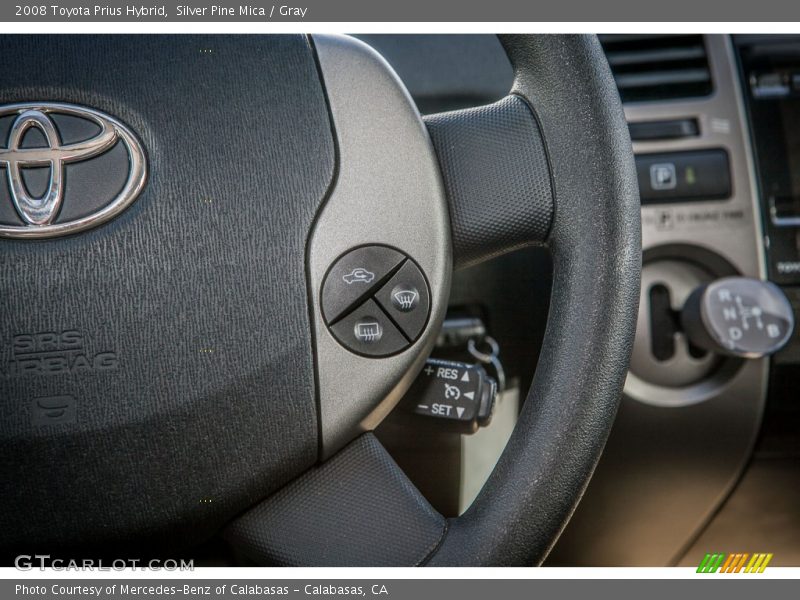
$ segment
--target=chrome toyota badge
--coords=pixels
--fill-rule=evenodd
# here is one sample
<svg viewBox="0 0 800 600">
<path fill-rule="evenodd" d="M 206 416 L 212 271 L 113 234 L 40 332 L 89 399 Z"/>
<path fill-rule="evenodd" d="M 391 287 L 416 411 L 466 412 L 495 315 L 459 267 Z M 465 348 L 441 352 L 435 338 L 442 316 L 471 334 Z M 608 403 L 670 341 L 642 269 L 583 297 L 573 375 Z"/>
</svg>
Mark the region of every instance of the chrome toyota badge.
<svg viewBox="0 0 800 600">
<path fill-rule="evenodd" d="M 127 127 L 115 118 L 96 110 L 63 103 L 20 103 L 0 107 L 0 144 L 5 131 L 5 147 L 0 147 L 0 169 L 5 169 L 5 186 L 0 180 L 0 237 L 15 238 L 45 238 L 76 233 L 106 222 L 120 213 L 135 200 L 143 188 L 146 177 L 145 155 L 141 144 Z M 40 189 L 33 193 L 30 188 L 38 184 Z"/>
</svg>

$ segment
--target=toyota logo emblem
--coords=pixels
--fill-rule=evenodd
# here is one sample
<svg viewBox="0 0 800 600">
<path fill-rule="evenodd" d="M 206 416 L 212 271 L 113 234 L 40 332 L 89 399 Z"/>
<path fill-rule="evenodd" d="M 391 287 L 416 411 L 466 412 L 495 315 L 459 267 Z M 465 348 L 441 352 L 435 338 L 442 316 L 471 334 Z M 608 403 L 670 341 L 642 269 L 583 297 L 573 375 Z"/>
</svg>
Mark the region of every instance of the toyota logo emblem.
<svg viewBox="0 0 800 600">
<path fill-rule="evenodd" d="M 116 119 L 97 110 L 61 103 L 25 103 L 0 107 L 0 118 L 12 117 L 5 148 L 0 147 L 0 167 L 5 169 L 9 196 L 18 218 L 19 223 L 0 222 L 0 236 L 15 238 L 43 238 L 75 233 L 104 223 L 120 213 L 133 202 L 142 190 L 146 177 L 145 155 L 140 143 L 129 129 Z M 90 202 L 91 212 L 72 219 L 59 219 L 62 207 L 69 197 L 66 174 L 69 164 L 90 161 L 107 153 L 121 143 L 127 152 L 127 163 L 120 168 L 127 169 L 127 177 L 121 189 L 109 198 L 76 198 L 75 201 Z M 98 131 L 89 137 L 65 143 L 57 125 L 58 115 L 91 122 Z M 29 190 L 23 174 L 26 169 L 43 168 L 49 169 L 49 180 L 42 195 L 34 196 Z M 38 129 L 45 143 L 33 146 L 23 143 L 32 129 Z M 97 168 L 108 168 L 104 165 Z"/>
</svg>

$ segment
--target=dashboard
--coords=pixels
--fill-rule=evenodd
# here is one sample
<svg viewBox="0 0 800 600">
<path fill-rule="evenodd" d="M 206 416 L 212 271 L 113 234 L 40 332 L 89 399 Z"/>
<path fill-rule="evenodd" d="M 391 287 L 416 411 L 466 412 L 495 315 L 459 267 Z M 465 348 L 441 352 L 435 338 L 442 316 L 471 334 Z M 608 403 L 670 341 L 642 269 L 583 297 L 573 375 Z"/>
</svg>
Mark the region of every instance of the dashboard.
<svg viewBox="0 0 800 600">
<path fill-rule="evenodd" d="M 603 35 L 601 39 L 621 94 L 636 156 L 642 206 L 643 268 L 638 329 L 624 397 L 607 448 L 579 508 L 550 556 L 549 564 L 571 566 L 648 566 L 696 564 L 710 548 L 766 548 L 775 554 L 775 564 L 798 564 L 800 556 L 800 409 L 795 388 L 800 381 L 800 334 L 774 356 L 745 359 L 710 352 L 694 344 L 678 315 L 695 289 L 725 277 L 741 276 L 770 281 L 780 287 L 800 319 L 800 96 L 800 38 L 789 36 L 665 36 Z M 529 248 L 455 273 L 447 322 L 479 324 L 497 341 L 506 385 L 491 425 L 473 436 L 452 434 L 431 421 L 395 412 L 377 431 L 380 438 L 423 493 L 444 514 L 456 515 L 466 509 L 502 449 L 519 406 L 519 389 L 526 389 L 533 375 L 548 307 L 550 267 L 547 251 Z M 447 35 L 368 35 L 359 37 L 377 49 L 398 72 L 424 115 L 494 102 L 506 94 L 514 77 L 502 49 L 494 36 Z M 444 338 L 433 355 L 466 360 L 476 357 Z"/>
</svg>

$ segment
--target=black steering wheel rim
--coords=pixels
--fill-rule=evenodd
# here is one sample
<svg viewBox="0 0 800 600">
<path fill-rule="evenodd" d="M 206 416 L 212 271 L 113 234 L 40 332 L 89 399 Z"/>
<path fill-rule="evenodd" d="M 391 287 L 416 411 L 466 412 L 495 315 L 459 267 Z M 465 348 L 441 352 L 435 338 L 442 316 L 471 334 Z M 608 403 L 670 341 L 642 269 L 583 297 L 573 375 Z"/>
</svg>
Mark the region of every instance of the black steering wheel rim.
<svg viewBox="0 0 800 600">
<path fill-rule="evenodd" d="M 555 216 L 547 242 L 553 258 L 553 284 L 548 321 L 534 380 L 514 432 L 493 474 L 468 512 L 451 523 L 446 539 L 431 564 L 538 564 L 543 561 L 577 505 L 600 456 L 612 424 L 623 386 L 635 331 L 641 263 L 641 241 L 638 193 L 628 130 L 615 85 L 600 44 L 594 36 L 500 36 L 516 73 L 512 93 L 524 98 L 535 113 L 545 141 L 553 178 Z M 512 523 L 525 523 L 520 527 L 508 527 Z"/>
</svg>

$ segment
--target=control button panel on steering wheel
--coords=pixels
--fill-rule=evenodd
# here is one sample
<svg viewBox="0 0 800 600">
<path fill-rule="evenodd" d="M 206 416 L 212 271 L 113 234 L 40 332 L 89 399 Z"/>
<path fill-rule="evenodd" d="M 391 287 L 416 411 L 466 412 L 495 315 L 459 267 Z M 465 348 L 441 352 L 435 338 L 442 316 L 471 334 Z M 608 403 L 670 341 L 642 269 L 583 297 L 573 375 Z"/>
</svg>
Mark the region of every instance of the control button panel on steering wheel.
<svg viewBox="0 0 800 600">
<path fill-rule="evenodd" d="M 328 271 L 322 286 L 321 305 L 327 326 L 338 342 L 354 353 L 373 357 L 388 356 L 406 349 L 420 336 L 428 320 L 430 309 L 430 294 L 427 282 L 421 270 L 413 260 L 402 252 L 386 246 L 373 245 L 357 248 L 340 257 Z"/>
</svg>

